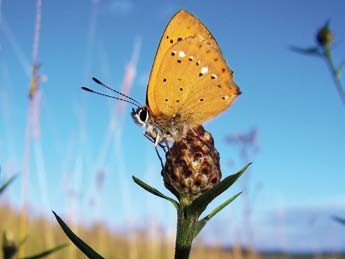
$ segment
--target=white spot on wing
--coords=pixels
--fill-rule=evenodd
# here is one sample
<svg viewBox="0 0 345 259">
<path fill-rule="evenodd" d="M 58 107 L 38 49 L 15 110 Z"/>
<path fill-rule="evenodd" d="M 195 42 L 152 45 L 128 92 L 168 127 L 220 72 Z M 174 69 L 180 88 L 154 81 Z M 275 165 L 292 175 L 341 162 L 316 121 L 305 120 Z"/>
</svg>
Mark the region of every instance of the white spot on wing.
<svg viewBox="0 0 345 259">
<path fill-rule="evenodd" d="M 208 68 L 209 67 L 206 66 L 202 67 L 201 72 L 202 74 L 206 74 L 208 72 Z"/>
<path fill-rule="evenodd" d="M 186 55 L 184 51 L 179 51 L 179 57 L 184 58 Z"/>
</svg>

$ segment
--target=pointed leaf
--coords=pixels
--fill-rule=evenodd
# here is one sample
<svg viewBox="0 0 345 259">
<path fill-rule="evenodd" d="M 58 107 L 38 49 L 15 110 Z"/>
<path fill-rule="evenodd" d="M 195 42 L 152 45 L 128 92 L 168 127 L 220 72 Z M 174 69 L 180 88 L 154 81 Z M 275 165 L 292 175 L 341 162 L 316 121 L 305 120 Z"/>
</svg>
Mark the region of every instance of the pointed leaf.
<svg viewBox="0 0 345 259">
<path fill-rule="evenodd" d="M 339 78 L 342 68 L 345 67 L 345 61 L 344 61 L 339 65 L 338 69 L 337 69 L 335 74 L 337 78 Z"/>
<path fill-rule="evenodd" d="M 132 178 L 134 181 L 134 182 L 147 191 L 161 198 L 165 199 L 169 201 L 173 204 L 176 209 L 178 209 L 179 205 L 178 202 L 171 198 L 163 194 L 159 191 L 146 183 L 138 178 L 134 176 L 132 176 Z"/>
<path fill-rule="evenodd" d="M 329 17 L 328 20 L 325 22 L 324 27 L 329 28 L 330 27 L 330 23 L 331 19 Z"/>
<path fill-rule="evenodd" d="M 16 175 L 13 176 L 6 181 L 1 187 L 0 185 L 0 195 L 9 185 L 16 177 Z"/>
<path fill-rule="evenodd" d="M 194 238 L 198 237 L 197 236 L 209 220 L 225 207 L 237 198 L 241 193 L 242 192 L 240 192 L 228 199 L 212 211 L 212 212 L 202 219 L 198 221 L 195 231 Z"/>
<path fill-rule="evenodd" d="M 49 255 L 67 246 L 69 244 L 62 244 L 60 245 L 59 245 L 51 249 L 45 251 L 38 254 L 27 257 L 21 258 L 19 259 L 36 259 L 48 256 Z"/>
<path fill-rule="evenodd" d="M 58 222 L 65 233 L 72 242 L 89 258 L 92 259 L 106 259 L 100 255 L 94 250 L 86 243 L 82 240 L 75 234 L 71 231 L 71 230 L 57 214 L 53 211 L 52 211 Z"/>
<path fill-rule="evenodd" d="M 315 47 L 303 48 L 292 46 L 291 45 L 290 50 L 291 50 L 298 53 L 306 55 L 311 55 L 320 56 L 318 57 L 323 56 L 322 53 L 321 53 L 319 48 Z"/>
<path fill-rule="evenodd" d="M 339 223 L 345 226 L 345 218 L 343 218 L 336 216 L 331 217 L 334 218 L 332 219 Z"/>
<path fill-rule="evenodd" d="M 207 216 L 205 217 L 209 220 L 213 217 L 220 211 L 233 201 L 242 193 L 240 192 L 228 199 L 216 208 Z"/>
<path fill-rule="evenodd" d="M 238 173 L 229 176 L 224 179 L 218 184 L 198 197 L 199 198 L 195 199 L 189 207 L 189 209 L 193 211 L 197 211 L 200 215 L 203 212 L 211 201 L 230 187 L 246 170 L 251 164 L 252 163 L 249 163 L 241 169 Z"/>
</svg>

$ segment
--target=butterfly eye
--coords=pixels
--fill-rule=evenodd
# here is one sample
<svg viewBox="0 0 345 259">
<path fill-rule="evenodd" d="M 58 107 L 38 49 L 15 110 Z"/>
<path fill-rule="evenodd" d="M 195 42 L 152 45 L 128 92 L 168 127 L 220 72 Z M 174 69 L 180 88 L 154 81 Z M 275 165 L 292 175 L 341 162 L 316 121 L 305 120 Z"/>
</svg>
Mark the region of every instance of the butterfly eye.
<svg viewBox="0 0 345 259">
<path fill-rule="evenodd" d="M 138 111 L 138 115 L 141 122 L 147 122 L 148 118 L 149 118 L 149 114 L 147 109 L 143 108 L 142 108 Z"/>
</svg>

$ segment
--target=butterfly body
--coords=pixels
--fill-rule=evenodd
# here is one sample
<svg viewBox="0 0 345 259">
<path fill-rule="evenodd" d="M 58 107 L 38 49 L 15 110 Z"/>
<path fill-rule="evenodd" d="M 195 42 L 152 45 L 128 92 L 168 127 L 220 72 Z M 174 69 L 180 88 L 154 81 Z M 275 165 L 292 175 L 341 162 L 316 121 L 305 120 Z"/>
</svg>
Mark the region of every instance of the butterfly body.
<svg viewBox="0 0 345 259">
<path fill-rule="evenodd" d="M 164 114 L 158 114 L 158 116 L 154 117 L 155 115 L 151 112 L 147 106 L 145 106 L 132 111 L 132 116 L 135 122 L 139 125 L 145 128 L 145 134 L 148 138 L 154 142 L 156 146 L 161 142 L 169 143 L 178 140 L 186 134 L 190 128 L 188 123 L 185 121 L 183 121 L 181 115 L 177 113 L 175 116 L 168 116 Z"/>
</svg>

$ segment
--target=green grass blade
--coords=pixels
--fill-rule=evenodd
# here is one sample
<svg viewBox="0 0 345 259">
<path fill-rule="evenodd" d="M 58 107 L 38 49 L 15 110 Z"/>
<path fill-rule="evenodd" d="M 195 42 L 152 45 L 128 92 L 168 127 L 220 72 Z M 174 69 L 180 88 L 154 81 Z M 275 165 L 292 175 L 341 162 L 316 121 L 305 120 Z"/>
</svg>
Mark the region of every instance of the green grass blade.
<svg viewBox="0 0 345 259">
<path fill-rule="evenodd" d="M 1 186 L 0 187 L 0 195 L 4 190 L 5 192 L 5 189 L 10 185 L 8 184 L 12 184 L 11 183 L 16 177 L 16 175 L 13 176 L 6 181 L 8 182 L 6 182 Z"/>
<path fill-rule="evenodd" d="M 146 183 L 138 178 L 134 176 L 132 176 L 132 178 L 134 181 L 134 182 L 147 191 L 161 198 L 165 199 L 169 201 L 173 204 L 176 209 L 178 209 L 179 205 L 178 202 L 171 198 L 163 194 L 159 191 Z"/>
<path fill-rule="evenodd" d="M 72 242 L 89 258 L 92 259 L 106 259 L 100 255 L 94 250 L 86 243 L 82 240 L 75 234 L 71 231 L 71 230 L 57 214 L 53 211 L 52 211 L 58 222 L 65 233 Z"/>
<path fill-rule="evenodd" d="M 21 258 L 19 259 L 36 259 L 45 257 L 59 250 L 60 250 L 68 245 L 69 244 L 63 244 L 59 245 L 51 249 L 45 251 L 38 254 L 27 257 Z"/>
<path fill-rule="evenodd" d="M 6 247 L 8 243 L 7 235 L 6 231 L 4 231 L 2 237 L 2 247 Z"/>
<path fill-rule="evenodd" d="M 345 226 L 345 218 L 342 218 L 337 216 L 333 216 L 332 219 L 341 224 Z"/>
</svg>

